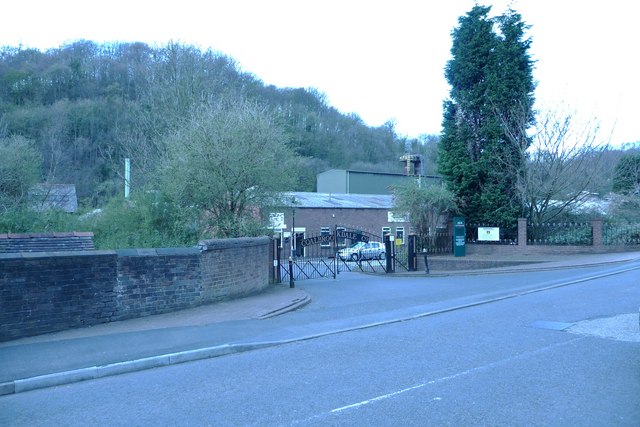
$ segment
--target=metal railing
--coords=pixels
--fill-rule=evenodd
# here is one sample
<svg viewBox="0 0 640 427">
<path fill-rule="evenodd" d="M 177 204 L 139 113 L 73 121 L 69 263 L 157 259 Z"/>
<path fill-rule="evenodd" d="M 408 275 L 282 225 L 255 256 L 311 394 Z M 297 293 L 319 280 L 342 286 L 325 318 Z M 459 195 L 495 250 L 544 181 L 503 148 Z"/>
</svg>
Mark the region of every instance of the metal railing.
<svg viewBox="0 0 640 427">
<path fill-rule="evenodd" d="M 436 255 L 453 254 L 453 237 L 452 233 L 445 229 L 434 232 L 428 236 L 424 236 L 417 239 L 417 252 L 421 254 L 425 252 L 430 255 Z"/>
<path fill-rule="evenodd" d="M 622 223 L 612 224 L 604 223 L 602 231 L 602 239 L 604 245 L 624 245 L 622 246 L 640 245 L 640 223 Z"/>
<path fill-rule="evenodd" d="M 497 225 L 475 224 L 466 224 L 466 242 L 476 244 L 499 245 L 517 245 L 518 241 L 518 230 L 517 225 Z M 489 229 L 497 230 L 498 236 L 496 240 L 494 235 L 491 239 L 484 239 L 480 234 L 480 229 L 488 230 Z"/>
<path fill-rule="evenodd" d="M 587 246 L 593 244 L 593 232 L 591 223 L 543 223 L 539 224 L 527 224 L 527 245 L 566 245 Z"/>
</svg>

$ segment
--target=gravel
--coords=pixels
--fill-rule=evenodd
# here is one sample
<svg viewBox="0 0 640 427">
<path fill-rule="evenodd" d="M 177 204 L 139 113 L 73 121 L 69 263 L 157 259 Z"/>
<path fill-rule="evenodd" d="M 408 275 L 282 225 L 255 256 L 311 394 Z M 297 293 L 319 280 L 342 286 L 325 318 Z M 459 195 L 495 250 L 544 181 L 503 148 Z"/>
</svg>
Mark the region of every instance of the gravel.
<svg viewBox="0 0 640 427">
<path fill-rule="evenodd" d="M 630 342 L 640 342 L 639 313 L 617 315 L 612 317 L 595 319 L 582 321 L 575 324 L 566 330 L 566 332 L 581 335 L 585 335 L 594 336 L 607 339 Z"/>
</svg>

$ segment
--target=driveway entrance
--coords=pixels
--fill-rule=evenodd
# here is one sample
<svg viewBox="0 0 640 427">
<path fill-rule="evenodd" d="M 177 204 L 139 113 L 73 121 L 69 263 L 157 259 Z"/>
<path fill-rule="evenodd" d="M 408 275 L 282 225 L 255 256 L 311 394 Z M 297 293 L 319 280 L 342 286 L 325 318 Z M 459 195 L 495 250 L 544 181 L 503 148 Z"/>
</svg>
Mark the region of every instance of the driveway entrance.
<svg viewBox="0 0 640 427">
<path fill-rule="evenodd" d="M 289 236 L 281 236 L 273 240 L 273 261 L 275 281 L 279 283 L 316 278 L 336 278 L 341 271 L 357 271 L 373 273 L 392 273 L 396 271 L 410 271 L 415 270 L 417 263 L 415 249 L 415 236 L 408 236 L 408 243 L 390 240 L 390 236 L 380 236 L 360 230 L 344 226 L 337 226 L 320 234 L 310 234 L 306 232 L 296 232 L 293 239 Z"/>
</svg>

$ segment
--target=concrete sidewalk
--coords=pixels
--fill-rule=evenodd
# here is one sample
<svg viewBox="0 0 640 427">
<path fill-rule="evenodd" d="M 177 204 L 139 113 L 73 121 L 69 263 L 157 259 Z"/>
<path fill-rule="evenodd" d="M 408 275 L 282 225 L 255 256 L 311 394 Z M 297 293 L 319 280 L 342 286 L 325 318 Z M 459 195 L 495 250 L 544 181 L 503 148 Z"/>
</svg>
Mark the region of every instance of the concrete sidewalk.
<svg viewBox="0 0 640 427">
<path fill-rule="evenodd" d="M 262 294 L 181 311 L 31 337 L 0 343 L 0 395 L 9 394 L 123 373 L 250 350 L 274 344 L 251 340 L 258 337 L 275 333 L 274 328 L 282 328 L 283 322 L 265 321 L 281 314 L 298 309 L 311 302 L 311 296 L 299 287 L 290 288 L 288 283 L 271 286 Z M 614 254 L 555 256 L 552 260 L 526 258 L 527 264 L 487 270 L 452 271 L 433 271 L 428 275 L 422 272 L 389 275 L 385 277 L 408 275 L 430 277 L 458 275 L 501 274 L 523 271 L 575 268 L 626 262 L 640 259 L 640 252 Z"/>
<path fill-rule="evenodd" d="M 174 312 L 29 337 L 0 343 L 0 395 L 57 385 L 87 379 L 127 372 L 207 357 L 222 355 L 242 350 L 228 345 L 245 336 L 263 332 L 268 325 L 264 320 L 299 308 L 311 302 L 310 296 L 301 289 L 291 288 L 287 285 L 274 285 L 257 295 Z"/>
<path fill-rule="evenodd" d="M 476 261 L 499 264 L 504 264 L 505 266 L 475 269 L 467 269 L 454 271 L 431 268 L 427 275 L 437 277 L 463 275 L 486 274 L 495 274 L 515 272 L 542 271 L 570 268 L 582 268 L 592 266 L 633 261 L 640 259 L 640 252 L 622 252 L 620 253 L 586 254 L 554 255 L 517 255 L 505 256 L 483 255 L 471 255 L 461 258 L 456 258 L 452 256 L 431 256 L 429 260 L 446 261 L 453 261 L 457 260 L 468 261 Z M 396 272 L 397 275 L 426 275 L 425 271 L 415 272 Z M 431 264 L 441 264 L 436 261 Z"/>
</svg>

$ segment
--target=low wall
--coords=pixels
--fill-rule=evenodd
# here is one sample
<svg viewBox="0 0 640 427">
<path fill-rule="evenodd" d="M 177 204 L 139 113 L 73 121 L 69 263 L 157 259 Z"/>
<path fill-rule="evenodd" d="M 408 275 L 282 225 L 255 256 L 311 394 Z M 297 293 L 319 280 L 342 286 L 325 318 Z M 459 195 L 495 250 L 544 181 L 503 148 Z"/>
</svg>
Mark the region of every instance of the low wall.
<svg viewBox="0 0 640 427">
<path fill-rule="evenodd" d="M 201 281 L 201 255 L 198 248 L 169 248 L 171 249 L 129 250 L 120 250 L 116 251 L 117 280 L 115 281 L 114 294 L 116 305 L 114 313 L 107 321 L 123 320 L 128 318 L 139 317 L 173 311 L 208 302 L 203 296 L 203 288 L 207 288 Z"/>
<path fill-rule="evenodd" d="M 116 254 L 112 251 L 78 252 L 63 252 L 16 254 L 0 254 L 0 341 L 52 332 L 85 325 L 90 325 L 111 321 L 116 310 L 115 287 L 117 272 Z"/>
<path fill-rule="evenodd" d="M 547 256 L 548 260 L 552 261 L 554 256 L 559 255 L 597 254 L 631 252 L 640 252 L 640 246 L 634 245 L 601 246 L 597 247 L 591 246 L 563 246 L 541 245 L 508 245 L 472 244 L 466 243 L 466 257 L 454 257 L 449 254 L 443 256 L 439 255 L 428 255 L 429 269 L 435 271 L 452 271 L 496 268 L 538 263 Z M 417 262 L 417 271 L 425 271 L 424 255 L 418 253 Z M 527 260 L 528 255 L 537 260 Z"/>
<path fill-rule="evenodd" d="M 204 291 L 204 298 L 210 301 L 216 301 L 248 295 L 258 292 L 268 286 L 271 268 L 272 258 L 270 258 L 271 240 L 267 237 L 262 238 L 244 238 L 211 240 L 200 242 L 200 248 L 202 252 L 201 265 L 202 281 L 208 285 Z"/>
<path fill-rule="evenodd" d="M 527 261 L 517 260 L 519 261 L 477 259 L 463 257 L 453 258 L 449 256 L 444 257 L 436 255 L 433 256 L 429 255 L 427 262 L 431 271 L 452 271 L 469 270 L 486 269 L 515 266 L 532 263 L 533 264 L 538 261 Z M 418 254 L 417 271 L 425 271 L 425 265 L 424 256 Z"/>
<path fill-rule="evenodd" d="M 576 246 L 568 245 L 564 246 L 556 245 L 503 245 L 481 244 L 472 244 L 466 243 L 466 253 L 469 255 L 494 255 L 498 256 L 519 255 L 561 255 L 584 254 L 592 254 L 639 251 L 640 246 L 607 245 L 591 246 Z"/>
<path fill-rule="evenodd" d="M 0 254 L 0 342 L 35 335 L 131 318 L 164 313 L 255 293 L 269 286 L 269 258 L 270 240 L 265 237 L 203 241 L 195 248 L 139 249 L 113 251 L 53 252 Z"/>
</svg>

